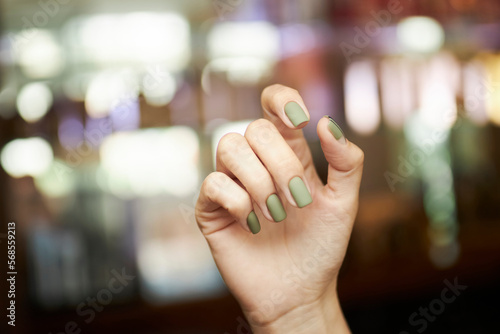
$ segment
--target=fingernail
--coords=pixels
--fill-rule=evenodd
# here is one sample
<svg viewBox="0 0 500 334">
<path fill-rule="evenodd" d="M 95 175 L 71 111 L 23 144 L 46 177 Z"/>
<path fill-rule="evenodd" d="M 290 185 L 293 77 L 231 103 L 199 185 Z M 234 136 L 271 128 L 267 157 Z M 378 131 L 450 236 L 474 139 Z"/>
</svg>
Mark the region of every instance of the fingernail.
<svg viewBox="0 0 500 334">
<path fill-rule="evenodd" d="M 328 116 L 324 116 L 329 118 L 328 128 L 329 130 L 332 134 L 340 143 L 345 144 L 346 144 L 345 136 L 342 130 L 338 124 L 334 121 L 332 117 Z"/>
<path fill-rule="evenodd" d="M 253 234 L 257 234 L 261 229 L 261 226 L 257 216 L 253 210 L 248 216 L 247 219 L 247 224 L 250 230 Z"/>
<path fill-rule="evenodd" d="M 285 106 L 285 112 L 287 116 L 295 127 L 296 127 L 303 123 L 308 121 L 309 120 L 307 116 L 304 111 L 298 103 L 291 101 L 293 102 L 288 102 Z"/>
<path fill-rule="evenodd" d="M 289 184 L 289 188 L 292 195 L 299 208 L 305 207 L 306 206 L 311 203 L 312 203 L 312 198 L 305 184 L 301 178 L 297 176 L 290 180 Z"/>
<path fill-rule="evenodd" d="M 274 221 L 279 222 L 283 220 L 287 217 L 287 215 L 281 202 L 279 198 L 276 194 L 273 194 L 268 197 L 266 204 Z"/>
</svg>

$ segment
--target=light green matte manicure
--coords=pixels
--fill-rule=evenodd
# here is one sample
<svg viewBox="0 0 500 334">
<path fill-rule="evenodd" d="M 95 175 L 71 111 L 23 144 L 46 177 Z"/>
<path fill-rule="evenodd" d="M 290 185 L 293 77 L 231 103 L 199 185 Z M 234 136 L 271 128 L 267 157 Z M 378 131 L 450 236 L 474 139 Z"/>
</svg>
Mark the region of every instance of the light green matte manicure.
<svg viewBox="0 0 500 334">
<path fill-rule="evenodd" d="M 329 130 L 332 134 L 340 143 L 345 144 L 346 144 L 345 136 L 342 130 L 338 124 L 334 121 L 332 117 L 328 116 L 324 116 L 329 118 L 328 128 Z"/>
<path fill-rule="evenodd" d="M 247 224 L 250 230 L 253 234 L 257 234 L 261 229 L 261 226 L 257 216 L 253 210 L 248 216 L 247 219 Z"/>
<path fill-rule="evenodd" d="M 304 207 L 311 203 L 312 203 L 312 198 L 306 186 L 301 178 L 297 176 L 290 180 L 289 185 L 289 187 L 290 191 L 298 206 L 300 208 Z"/>
<path fill-rule="evenodd" d="M 303 109 L 302 109 L 298 103 L 291 101 L 293 102 L 288 102 L 285 106 L 285 112 L 287 116 L 295 127 L 296 127 L 303 123 L 308 121 L 309 120 Z"/>
<path fill-rule="evenodd" d="M 266 203 L 272 217 L 275 222 L 279 222 L 283 220 L 287 217 L 287 215 L 281 202 L 279 198 L 276 194 L 273 194 L 268 197 Z"/>
</svg>

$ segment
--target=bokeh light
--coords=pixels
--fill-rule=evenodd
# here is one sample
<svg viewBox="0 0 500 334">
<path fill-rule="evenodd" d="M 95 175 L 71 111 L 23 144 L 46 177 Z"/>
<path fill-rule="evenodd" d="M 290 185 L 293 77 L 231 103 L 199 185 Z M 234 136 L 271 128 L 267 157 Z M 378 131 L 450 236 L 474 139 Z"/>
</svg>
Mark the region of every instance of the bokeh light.
<svg viewBox="0 0 500 334">
<path fill-rule="evenodd" d="M 488 118 L 486 111 L 486 101 L 488 94 L 491 94 L 490 87 L 488 87 L 486 67 L 478 60 L 473 60 L 465 65 L 463 71 L 463 85 L 464 107 L 468 117 L 474 123 L 478 125 L 486 125 Z"/>
<path fill-rule="evenodd" d="M 444 43 L 444 31 L 440 24 L 436 20 L 429 17 L 419 16 L 409 17 L 404 19 L 399 23 L 397 32 L 399 40 L 404 49 L 410 52 L 425 53 L 430 53 L 438 51 Z"/>
<path fill-rule="evenodd" d="M 348 125 L 355 131 L 361 134 L 367 135 L 373 133 L 379 126 L 381 119 L 379 106 L 378 87 L 375 69 L 372 63 L 368 61 L 356 61 L 349 65 L 346 71 L 344 80 L 345 92 L 345 101 L 346 117 Z"/>
<path fill-rule="evenodd" d="M 208 48 L 208 55 L 211 59 L 241 57 L 251 57 L 268 60 L 272 62 L 277 60 L 279 53 L 279 32 L 275 26 L 267 22 L 226 22 L 215 25 L 209 33 L 207 38 Z"/>
<path fill-rule="evenodd" d="M 32 123 L 37 121 L 45 115 L 52 105 L 53 101 L 52 93 L 49 87 L 45 83 L 39 82 L 29 83 L 22 87 L 17 97 L 17 101 L 16 103 L 19 114 L 26 121 Z"/>
<path fill-rule="evenodd" d="M 160 239 L 149 240 L 139 244 L 137 260 L 142 280 L 142 295 L 146 297 L 148 301 L 155 303 L 171 302 L 193 298 L 198 298 L 202 295 L 216 295 L 224 288 L 212 258 L 204 245 L 199 243 L 195 238 L 179 236 L 175 239 L 171 239 L 166 242 Z"/>
<path fill-rule="evenodd" d="M 31 137 L 33 138 L 21 139 L 16 139 L 11 141 L 5 145 L 1 152 L 1 163 L 4 170 L 11 176 L 17 178 L 28 176 L 36 177 L 46 172 L 51 166 L 53 159 L 53 152 L 51 146 L 45 139 L 38 137 Z"/>
<path fill-rule="evenodd" d="M 190 50 L 190 33 L 189 24 L 184 17 L 176 13 L 161 13 L 139 12 L 126 14 L 102 14 L 83 17 L 71 20 L 65 28 L 66 38 L 71 48 L 78 52 L 77 58 L 80 62 L 84 63 L 89 61 L 105 65 L 113 65 L 117 63 L 142 64 L 164 64 L 171 71 L 180 71 L 189 63 L 191 55 Z"/>
<path fill-rule="evenodd" d="M 187 127 L 172 127 L 164 129 L 149 129 L 130 132 L 119 132 L 107 137 L 102 144 L 100 150 L 101 164 L 105 179 L 101 184 L 106 190 L 120 197 L 149 196 L 165 193 L 181 197 L 191 194 L 196 190 L 199 178 L 198 165 L 199 147 L 198 136 L 193 130 Z"/>
<path fill-rule="evenodd" d="M 107 71 L 99 74 L 93 78 L 89 85 L 85 98 L 85 107 L 89 116 L 96 118 L 108 116 L 114 106 L 123 102 L 123 100 L 127 100 L 138 95 L 138 86 L 135 81 L 135 77 L 128 71 Z"/>
<path fill-rule="evenodd" d="M 173 74 L 162 68 L 153 68 L 144 76 L 142 86 L 142 92 L 148 104 L 159 107 L 167 105 L 171 101 L 175 94 L 177 89 L 177 82 Z"/>
<path fill-rule="evenodd" d="M 491 122 L 496 125 L 500 127 L 500 55 L 490 55 L 486 57 L 486 62 L 488 69 L 489 74 L 488 79 L 486 82 L 486 88 L 488 92 L 486 96 L 486 108 L 488 116 Z"/>
<path fill-rule="evenodd" d="M 202 83 L 204 88 L 207 93 L 210 89 L 206 78 L 210 72 L 223 72 L 227 73 L 228 80 L 235 84 L 255 84 L 271 73 L 269 72 L 279 58 L 279 32 L 277 28 L 268 22 L 227 22 L 218 24 L 212 28 L 207 38 L 208 48 L 208 55 L 211 60 L 204 69 L 203 74 Z"/>
<path fill-rule="evenodd" d="M 410 114 L 415 110 L 416 100 L 414 92 L 415 86 L 413 82 L 412 63 L 408 60 L 396 58 L 389 58 L 381 61 L 380 70 L 381 100 L 382 98 L 382 110 L 384 118 L 384 123 L 396 130 L 401 130 Z"/>
<path fill-rule="evenodd" d="M 64 67 L 65 63 L 62 48 L 52 32 L 42 29 L 31 29 L 28 34 L 24 29 L 15 39 L 14 51 L 17 50 L 16 58 L 22 70 L 27 76 L 35 79 L 52 77 L 60 74 Z"/>
</svg>

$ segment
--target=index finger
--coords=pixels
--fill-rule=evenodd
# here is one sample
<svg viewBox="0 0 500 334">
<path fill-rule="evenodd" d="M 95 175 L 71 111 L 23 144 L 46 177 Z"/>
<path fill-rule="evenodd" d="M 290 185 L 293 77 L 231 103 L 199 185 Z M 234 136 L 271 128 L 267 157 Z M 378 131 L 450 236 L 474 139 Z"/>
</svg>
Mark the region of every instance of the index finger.
<svg viewBox="0 0 500 334">
<path fill-rule="evenodd" d="M 265 88 L 262 93 L 261 101 L 265 114 L 265 118 L 269 119 L 278 129 L 286 139 L 300 137 L 302 137 L 302 131 L 296 131 L 307 125 L 310 119 L 309 113 L 298 91 L 292 88 L 278 84 L 274 84 Z"/>
<path fill-rule="evenodd" d="M 312 159 L 310 151 L 301 129 L 307 125 L 310 119 L 310 115 L 298 91 L 292 88 L 278 84 L 274 84 L 265 88 L 262 93 L 261 97 L 261 101 L 264 112 L 264 117 L 272 122 L 276 127 L 282 136 L 298 157 L 306 169 L 312 165 Z"/>
</svg>

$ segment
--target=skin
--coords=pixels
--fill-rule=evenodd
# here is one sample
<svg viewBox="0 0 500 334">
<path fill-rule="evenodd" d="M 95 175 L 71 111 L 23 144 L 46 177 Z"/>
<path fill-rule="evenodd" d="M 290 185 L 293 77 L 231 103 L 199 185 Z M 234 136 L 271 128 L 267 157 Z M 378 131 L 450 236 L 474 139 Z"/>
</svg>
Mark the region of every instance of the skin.
<svg viewBox="0 0 500 334">
<path fill-rule="evenodd" d="M 337 297 L 337 279 L 339 270 L 343 261 L 358 206 L 358 197 L 363 165 L 363 152 L 355 145 L 347 140 L 345 144 L 335 138 L 328 129 L 328 118 L 322 118 L 317 125 L 317 131 L 325 157 L 329 164 L 327 185 L 321 182 L 314 167 L 311 154 L 301 130 L 307 123 L 294 127 L 284 112 L 286 102 L 295 101 L 300 105 L 310 120 L 306 106 L 296 90 L 280 85 L 271 85 L 263 91 L 261 100 L 264 111 L 264 118 L 251 122 L 244 136 L 237 134 L 228 134 L 221 139 L 217 151 L 217 171 L 212 173 L 204 180 L 195 210 L 198 224 L 209 245 L 216 263 L 225 282 L 238 301 L 254 333 L 350 333 L 349 328 L 343 316 Z M 310 191 L 314 202 L 302 208 L 298 208 L 288 188 L 288 182 L 295 176 L 301 177 Z M 280 223 L 274 223 L 266 206 L 266 200 L 272 193 L 278 193 L 288 217 Z M 246 219 L 253 209 L 257 215 L 261 225 L 261 231 L 255 235 L 250 232 Z"/>
</svg>

